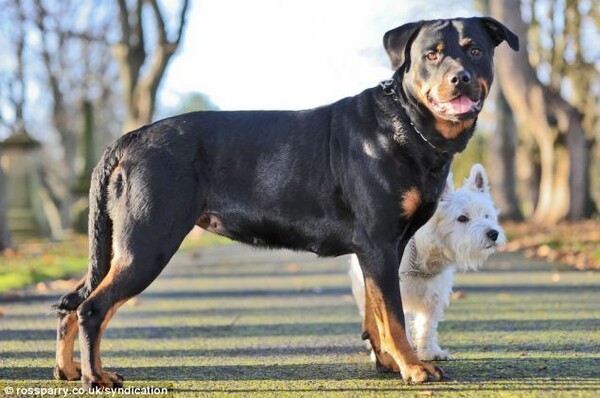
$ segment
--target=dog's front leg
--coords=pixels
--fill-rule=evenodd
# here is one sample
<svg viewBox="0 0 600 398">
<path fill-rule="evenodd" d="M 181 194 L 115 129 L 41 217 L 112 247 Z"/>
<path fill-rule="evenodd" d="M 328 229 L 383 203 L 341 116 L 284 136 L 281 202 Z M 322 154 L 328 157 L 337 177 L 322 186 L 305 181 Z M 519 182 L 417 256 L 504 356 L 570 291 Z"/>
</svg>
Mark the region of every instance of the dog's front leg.
<svg viewBox="0 0 600 398">
<path fill-rule="evenodd" d="M 377 357 L 377 364 L 395 372 L 400 372 L 405 381 L 419 383 L 431 380 L 440 380 L 443 372 L 435 365 L 420 362 L 409 343 L 406 334 L 398 280 L 398 251 L 395 245 L 390 244 L 369 249 L 358 256 L 365 279 L 366 299 L 363 337 L 369 338 L 374 351 Z"/>
<path fill-rule="evenodd" d="M 418 355 L 421 360 L 429 361 L 436 360 L 446 360 L 450 359 L 450 355 L 449 351 L 443 349 L 438 345 L 437 330 L 439 322 L 443 315 L 443 309 L 432 308 L 428 310 L 418 313 L 415 318 L 415 328 L 417 348 Z M 433 303 L 431 305 L 435 305 L 438 303 Z"/>
</svg>

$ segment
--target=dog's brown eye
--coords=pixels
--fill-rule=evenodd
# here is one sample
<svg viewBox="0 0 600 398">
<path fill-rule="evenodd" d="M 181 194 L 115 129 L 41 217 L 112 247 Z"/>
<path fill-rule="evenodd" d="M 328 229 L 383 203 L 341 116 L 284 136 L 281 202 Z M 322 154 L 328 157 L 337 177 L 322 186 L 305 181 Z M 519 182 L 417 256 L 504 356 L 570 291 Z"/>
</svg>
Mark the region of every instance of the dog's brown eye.
<svg viewBox="0 0 600 398">
<path fill-rule="evenodd" d="M 479 57 L 481 54 L 481 50 L 479 48 L 475 47 L 471 49 L 471 55 L 475 57 Z"/>
<path fill-rule="evenodd" d="M 463 215 L 462 215 L 457 218 L 457 220 L 458 222 L 465 223 L 469 221 L 469 218 L 467 216 Z"/>
<path fill-rule="evenodd" d="M 434 61 L 438 59 L 438 54 L 435 52 L 429 52 L 428 54 L 427 52 L 426 58 L 431 61 Z"/>
</svg>

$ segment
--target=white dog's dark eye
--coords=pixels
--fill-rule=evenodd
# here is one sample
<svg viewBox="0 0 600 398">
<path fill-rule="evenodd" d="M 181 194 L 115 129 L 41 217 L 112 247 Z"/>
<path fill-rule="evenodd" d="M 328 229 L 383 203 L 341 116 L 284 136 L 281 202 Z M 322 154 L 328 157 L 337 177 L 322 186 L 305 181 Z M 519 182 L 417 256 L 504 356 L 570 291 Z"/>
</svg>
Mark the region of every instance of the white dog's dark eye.
<svg viewBox="0 0 600 398">
<path fill-rule="evenodd" d="M 466 215 L 462 215 L 457 218 L 457 220 L 458 222 L 465 223 L 469 221 L 469 219 Z"/>
<path fill-rule="evenodd" d="M 489 217 L 488 213 L 487 215 L 486 213 L 485 218 L 488 219 Z"/>
</svg>

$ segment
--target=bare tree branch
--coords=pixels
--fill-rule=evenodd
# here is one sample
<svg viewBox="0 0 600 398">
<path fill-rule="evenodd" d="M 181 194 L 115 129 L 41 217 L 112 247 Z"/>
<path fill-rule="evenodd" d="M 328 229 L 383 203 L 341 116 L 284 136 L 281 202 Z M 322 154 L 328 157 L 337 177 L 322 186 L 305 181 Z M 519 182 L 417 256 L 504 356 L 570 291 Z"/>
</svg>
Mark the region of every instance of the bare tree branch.
<svg viewBox="0 0 600 398">
<path fill-rule="evenodd" d="M 118 7 L 119 11 L 119 19 L 121 30 L 121 42 L 124 44 L 129 45 L 131 36 L 129 18 L 129 12 L 127 6 L 126 0 L 117 0 Z"/>
<path fill-rule="evenodd" d="M 180 44 L 185 26 L 186 16 L 189 6 L 189 0 L 183 0 L 178 22 L 175 39 L 170 42 L 164 17 L 157 0 L 137 0 L 135 6 L 136 20 L 129 19 L 126 0 L 119 0 L 120 4 L 119 11 L 122 29 L 122 39 L 119 44 L 115 46 L 115 55 L 119 62 L 127 112 L 124 131 L 128 131 L 139 126 L 150 122 L 154 111 L 158 87 L 170 60 Z M 155 26 L 157 33 L 157 42 L 151 57 L 147 59 L 144 49 L 144 36 L 142 20 L 142 10 L 143 4 L 148 4 L 152 11 Z M 126 32 L 138 31 L 136 36 L 125 37 Z M 141 75 L 142 68 L 148 61 L 149 63 L 143 75 Z M 126 22 L 128 27 L 123 27 Z"/>
<path fill-rule="evenodd" d="M 184 0 L 180 13 L 177 36 L 175 40 L 175 43 L 177 47 L 179 45 L 183 34 L 184 28 L 186 24 L 186 20 L 187 12 L 189 4 L 189 0 Z"/>
<path fill-rule="evenodd" d="M 158 4 L 156 0 L 147 0 L 154 14 L 158 37 L 158 44 L 159 46 L 167 44 L 168 42 L 164 20 Z"/>
</svg>

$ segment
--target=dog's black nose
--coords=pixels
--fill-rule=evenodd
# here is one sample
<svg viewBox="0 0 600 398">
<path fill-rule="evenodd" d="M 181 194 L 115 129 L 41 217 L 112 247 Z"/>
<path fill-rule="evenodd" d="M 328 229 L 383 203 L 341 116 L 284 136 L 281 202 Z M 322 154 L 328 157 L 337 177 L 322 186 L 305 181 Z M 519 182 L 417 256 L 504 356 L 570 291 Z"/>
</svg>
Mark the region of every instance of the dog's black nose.
<svg viewBox="0 0 600 398">
<path fill-rule="evenodd" d="M 453 73 L 448 74 L 448 80 L 450 84 L 456 86 L 462 84 L 466 84 L 470 83 L 471 79 L 471 75 L 468 71 L 464 69 Z"/>
<path fill-rule="evenodd" d="M 499 235 L 499 232 L 496 230 L 492 230 L 494 229 L 487 231 L 487 233 L 486 234 L 489 239 L 495 242 L 497 239 Z"/>
</svg>

